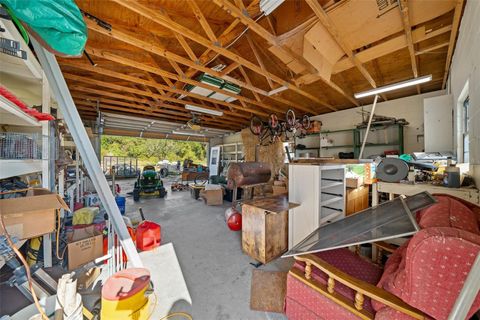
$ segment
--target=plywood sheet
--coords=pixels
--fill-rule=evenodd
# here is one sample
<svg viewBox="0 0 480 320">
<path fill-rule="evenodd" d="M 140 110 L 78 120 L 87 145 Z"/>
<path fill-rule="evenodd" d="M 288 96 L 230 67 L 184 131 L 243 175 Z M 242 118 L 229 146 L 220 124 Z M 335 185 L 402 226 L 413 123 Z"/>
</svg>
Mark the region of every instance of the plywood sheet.
<svg viewBox="0 0 480 320">
<path fill-rule="evenodd" d="M 318 71 L 320 76 L 328 81 L 330 78 L 334 64 L 345 54 L 343 50 L 332 37 L 327 29 L 318 21 L 304 36 L 303 53 L 304 58 L 314 66 Z"/>
<path fill-rule="evenodd" d="M 365 0 L 361 1 L 345 1 L 328 12 L 328 16 L 334 21 L 340 36 L 349 44 L 352 49 L 356 49 L 380 40 L 390 35 L 403 30 L 403 26 L 399 7 L 393 8 L 391 10 L 380 15 L 376 0 Z M 441 1 L 433 0 L 425 0 L 423 1 L 409 1 L 410 24 L 414 26 L 432 19 L 453 10 L 456 2 L 452 0 L 445 0 Z"/>
<path fill-rule="evenodd" d="M 250 308 L 253 310 L 271 312 L 283 313 L 284 307 L 284 301 L 286 292 L 287 272 L 277 272 L 258 270 L 252 270 L 251 292 L 250 303 Z"/>
</svg>

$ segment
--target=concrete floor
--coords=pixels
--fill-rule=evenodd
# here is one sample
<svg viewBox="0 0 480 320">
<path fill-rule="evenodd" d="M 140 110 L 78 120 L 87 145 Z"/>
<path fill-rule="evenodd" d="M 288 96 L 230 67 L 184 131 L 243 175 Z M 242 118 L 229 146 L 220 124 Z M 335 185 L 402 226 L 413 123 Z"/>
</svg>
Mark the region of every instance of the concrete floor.
<svg viewBox="0 0 480 320">
<path fill-rule="evenodd" d="M 233 232 L 229 230 L 224 221 L 224 211 L 230 205 L 226 201 L 223 206 L 206 206 L 202 200 L 195 200 L 190 197 L 189 191 L 175 192 L 170 191 L 170 182 L 165 180 L 168 193 L 166 199 L 150 198 L 143 198 L 136 204 L 131 196 L 127 196 L 127 215 L 135 219 L 138 215 L 138 208 L 142 207 L 146 218 L 162 225 L 162 244 L 172 242 L 174 246 L 193 302 L 193 306 L 178 305 L 172 309 L 176 311 L 184 310 L 192 314 L 194 318 L 199 320 L 228 319 L 236 320 L 245 319 L 287 319 L 283 314 L 259 312 L 250 310 L 250 293 L 251 275 L 253 267 L 248 263 L 255 262 L 241 251 L 241 232 Z M 280 259 L 259 268 L 264 270 L 275 271 L 288 271 L 294 261 L 290 259 Z M 122 186 L 122 194 L 132 191 L 134 180 L 122 180 L 117 182 Z"/>
</svg>

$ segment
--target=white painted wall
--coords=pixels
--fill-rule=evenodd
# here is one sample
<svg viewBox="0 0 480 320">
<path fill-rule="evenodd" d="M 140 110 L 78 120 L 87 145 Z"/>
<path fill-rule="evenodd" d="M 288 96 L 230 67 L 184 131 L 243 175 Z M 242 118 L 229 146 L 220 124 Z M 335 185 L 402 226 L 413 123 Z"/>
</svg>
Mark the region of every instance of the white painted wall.
<svg viewBox="0 0 480 320">
<path fill-rule="evenodd" d="M 444 90 L 438 91 L 377 103 L 375 114 L 406 119 L 410 124 L 404 128 L 404 145 L 406 154 L 416 151 L 422 151 L 424 148 L 424 141 L 423 137 L 424 131 L 424 99 L 426 98 L 438 96 L 446 94 Z M 322 130 L 333 130 L 353 128 L 362 121 L 362 117 L 360 113 L 362 107 L 359 107 L 351 109 L 324 114 L 311 118 L 323 122 Z M 369 111 L 371 110 L 372 105 L 363 106 L 364 110 Z"/>
<path fill-rule="evenodd" d="M 475 0 L 471 1 L 467 1 L 461 23 L 455 51 L 453 56 L 449 78 L 449 90 L 453 97 L 454 104 L 458 104 L 462 98 L 462 92 L 468 82 L 468 88 L 470 100 L 470 106 L 471 114 L 469 127 L 471 128 L 470 133 L 470 169 L 471 173 L 475 178 L 477 186 L 480 186 L 480 18 L 480 1 Z M 457 135 L 456 146 L 459 146 L 461 127 L 455 121 Z M 459 115 L 457 108 L 455 108 L 455 116 L 457 120 Z"/>
<path fill-rule="evenodd" d="M 453 110 L 452 95 L 443 95 L 424 99 L 424 132 L 425 152 L 431 152 L 454 151 L 453 144 L 454 146 L 453 123 Z"/>
</svg>

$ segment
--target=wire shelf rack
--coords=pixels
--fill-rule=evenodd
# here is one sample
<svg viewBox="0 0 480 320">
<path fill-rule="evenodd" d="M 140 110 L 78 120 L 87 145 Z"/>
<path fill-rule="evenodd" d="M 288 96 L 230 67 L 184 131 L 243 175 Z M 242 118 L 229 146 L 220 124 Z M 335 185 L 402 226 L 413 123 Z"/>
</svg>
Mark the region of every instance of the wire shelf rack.
<svg viewBox="0 0 480 320">
<path fill-rule="evenodd" d="M 58 158 L 58 146 L 56 140 L 38 133 L 28 133 L 6 132 L 0 132 L 0 159 L 8 159 L 25 160 L 29 159 L 34 160 L 54 160 Z"/>
</svg>

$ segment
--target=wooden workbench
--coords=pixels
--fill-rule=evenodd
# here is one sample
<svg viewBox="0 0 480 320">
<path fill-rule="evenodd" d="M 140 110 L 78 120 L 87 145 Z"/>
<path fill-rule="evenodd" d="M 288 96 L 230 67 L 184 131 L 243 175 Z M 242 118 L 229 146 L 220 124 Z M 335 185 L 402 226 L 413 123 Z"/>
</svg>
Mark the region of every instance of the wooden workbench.
<svg viewBox="0 0 480 320">
<path fill-rule="evenodd" d="M 423 191 L 427 191 L 432 194 L 437 193 L 452 195 L 478 205 L 480 204 L 480 199 L 479 190 L 475 188 L 451 188 L 433 185 L 428 183 L 409 184 L 403 183 L 397 183 L 377 182 L 372 185 L 372 207 L 378 204 L 378 192 L 390 193 L 389 194 L 391 200 L 395 194 L 399 194 L 408 196 L 416 194 Z"/>
<path fill-rule="evenodd" d="M 275 196 L 252 200 L 243 203 L 242 210 L 242 247 L 243 251 L 254 259 L 264 264 L 269 262 L 288 250 L 288 214 L 289 210 L 300 205 L 293 203 L 289 203 L 287 195 L 278 195 Z"/>
</svg>

